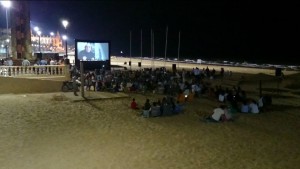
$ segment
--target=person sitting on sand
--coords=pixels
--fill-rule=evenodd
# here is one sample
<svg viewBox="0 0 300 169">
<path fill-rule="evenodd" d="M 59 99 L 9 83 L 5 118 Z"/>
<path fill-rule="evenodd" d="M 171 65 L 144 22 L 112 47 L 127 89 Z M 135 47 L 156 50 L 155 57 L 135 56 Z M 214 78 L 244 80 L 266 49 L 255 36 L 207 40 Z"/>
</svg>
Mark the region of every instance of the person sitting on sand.
<svg viewBox="0 0 300 169">
<path fill-rule="evenodd" d="M 257 103 L 252 99 L 250 99 L 249 102 L 248 106 L 249 104 L 249 108 L 250 112 L 255 114 L 259 113 L 259 109 Z"/>
<path fill-rule="evenodd" d="M 177 100 L 176 101 L 180 103 L 184 103 L 185 101 L 185 97 L 182 90 L 180 90 L 177 96 Z"/>
<path fill-rule="evenodd" d="M 243 101 L 243 102 L 240 107 L 240 112 L 243 113 L 249 113 L 249 104 L 248 106 L 247 101 Z"/>
<path fill-rule="evenodd" d="M 149 110 L 151 107 L 150 100 L 148 99 L 146 99 L 146 101 L 143 107 L 143 110 Z"/>
<path fill-rule="evenodd" d="M 183 104 L 181 104 L 178 100 L 177 103 L 175 105 L 173 112 L 174 114 L 178 114 L 182 112 L 184 108 Z"/>
<path fill-rule="evenodd" d="M 157 104 L 159 103 L 153 102 L 153 105 L 151 107 L 151 116 L 154 117 L 160 116 L 161 112 L 160 111 L 160 105 Z"/>
<path fill-rule="evenodd" d="M 131 104 L 131 109 L 139 109 L 137 104 L 135 100 L 135 98 L 133 98 Z"/>
<path fill-rule="evenodd" d="M 151 110 L 151 106 L 150 101 L 149 99 L 146 99 L 146 101 L 143 107 L 142 115 L 145 117 L 148 117 L 146 118 L 150 117 Z"/>
<path fill-rule="evenodd" d="M 229 113 L 226 105 L 220 105 L 220 107 L 216 108 L 213 110 L 213 114 L 206 118 L 206 121 L 217 122 L 226 121 L 231 119 L 232 118 Z"/>
</svg>

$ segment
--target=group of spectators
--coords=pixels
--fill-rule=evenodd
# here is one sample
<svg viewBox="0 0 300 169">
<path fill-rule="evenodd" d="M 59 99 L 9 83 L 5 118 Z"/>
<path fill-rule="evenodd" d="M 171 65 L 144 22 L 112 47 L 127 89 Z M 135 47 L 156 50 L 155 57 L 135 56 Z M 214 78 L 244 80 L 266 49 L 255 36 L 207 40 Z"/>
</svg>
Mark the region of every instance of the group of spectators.
<svg viewBox="0 0 300 169">
<path fill-rule="evenodd" d="M 262 96 L 256 101 L 255 99 L 247 97 L 246 92 L 246 91 L 241 89 L 241 87 L 237 86 L 233 86 L 232 89 L 225 88 L 225 89 L 221 86 L 215 86 L 215 89 L 211 88 L 209 92 L 213 93 L 213 97 L 219 102 L 221 103 L 220 107 L 214 109 L 212 115 L 206 117 L 207 122 L 208 121 L 212 121 L 216 122 L 223 121 L 233 120 L 235 114 L 239 112 L 240 113 L 250 113 L 257 114 L 264 111 L 272 103 L 272 99 L 269 95 Z"/>
<path fill-rule="evenodd" d="M 140 108 L 137 103 L 135 99 L 136 98 L 133 98 L 130 106 L 132 110 L 133 109 L 137 110 L 141 109 L 140 114 L 145 117 L 153 117 L 164 116 L 168 116 L 181 113 L 182 111 L 183 113 L 184 106 L 185 105 L 178 102 L 178 100 L 175 104 L 175 101 L 173 97 L 167 96 L 169 97 L 164 97 L 161 99 L 156 100 L 158 101 L 152 101 L 154 102 L 150 103 L 150 100 L 147 98 L 143 106 Z"/>
<path fill-rule="evenodd" d="M 192 100 L 193 97 L 200 97 L 203 95 L 213 96 L 220 103 L 220 107 L 214 109 L 208 119 L 212 119 L 216 121 L 229 120 L 233 118 L 232 113 L 236 112 L 251 113 L 259 113 L 262 109 L 263 101 L 257 102 L 253 99 L 247 97 L 246 92 L 238 86 L 233 86 L 232 89 L 224 88 L 219 85 L 212 88 L 210 83 L 206 83 L 205 79 L 223 78 L 225 76 L 225 72 L 223 68 L 217 74 L 214 69 L 210 70 L 207 68 L 202 70 L 196 67 L 190 71 L 185 70 L 172 72 L 168 71 L 164 68 L 151 69 L 135 70 L 137 71 L 127 70 L 122 71 L 120 70 L 114 71 L 98 70 L 86 72 L 84 75 L 84 82 L 85 90 L 118 92 L 122 91 L 127 92 L 137 92 L 144 93 L 149 92 L 161 94 L 167 96 L 162 98 L 162 100 L 155 101 L 151 103 L 148 98 L 142 107 L 138 107 L 135 99 L 132 100 L 131 107 L 133 109 L 141 109 L 142 113 L 145 117 L 177 114 L 183 110 L 183 104 L 188 101 Z M 231 72 L 227 74 L 231 76 Z"/>
</svg>

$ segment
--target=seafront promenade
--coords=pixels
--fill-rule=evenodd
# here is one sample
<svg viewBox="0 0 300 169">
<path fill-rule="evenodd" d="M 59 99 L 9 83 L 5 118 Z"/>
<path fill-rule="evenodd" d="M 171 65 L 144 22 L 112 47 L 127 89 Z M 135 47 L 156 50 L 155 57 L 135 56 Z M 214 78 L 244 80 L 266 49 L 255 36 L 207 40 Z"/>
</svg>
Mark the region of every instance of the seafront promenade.
<svg viewBox="0 0 300 169">
<path fill-rule="evenodd" d="M 164 61 L 158 60 L 133 58 L 121 57 L 112 57 L 111 60 L 111 64 L 113 65 L 117 65 L 126 67 L 127 69 L 138 70 L 145 68 L 156 68 L 165 67 L 170 70 L 172 70 L 172 65 L 176 63 L 176 69 L 180 71 L 183 69 L 188 70 L 192 70 L 192 69 L 197 67 L 201 69 L 208 67 L 210 69 L 215 69 L 216 71 L 220 71 L 222 67 L 226 71 L 224 72 L 229 71 L 240 73 L 254 74 L 261 73 L 269 75 L 275 75 L 275 68 L 267 68 L 245 67 L 241 67 L 225 65 L 200 64 L 198 63 L 188 63 L 173 61 Z M 283 69 L 282 71 L 284 75 L 288 75 L 298 73 L 300 72 L 296 70 L 289 70 Z M 141 67 L 138 66 L 139 61 L 141 63 Z M 131 66 L 129 66 L 129 61 L 131 61 Z"/>
</svg>

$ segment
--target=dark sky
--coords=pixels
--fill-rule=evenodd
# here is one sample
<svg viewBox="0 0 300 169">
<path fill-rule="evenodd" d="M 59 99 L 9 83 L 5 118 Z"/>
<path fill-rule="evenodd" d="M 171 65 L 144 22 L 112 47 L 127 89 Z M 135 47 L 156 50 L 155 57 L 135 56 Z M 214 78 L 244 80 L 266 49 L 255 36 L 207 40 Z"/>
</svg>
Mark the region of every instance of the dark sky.
<svg viewBox="0 0 300 169">
<path fill-rule="evenodd" d="M 155 35 L 155 55 L 159 57 L 164 57 L 166 36 L 166 28 L 168 25 L 168 38 L 167 57 L 174 58 L 178 56 L 178 33 L 181 32 L 180 57 L 199 58 L 207 60 L 215 60 L 219 59 L 233 61 L 240 61 L 272 63 L 293 63 L 298 62 L 300 55 L 299 17 L 300 13 L 298 9 L 299 5 L 295 3 L 257 3 L 247 0 L 237 3 L 210 1 L 168 1 L 162 2 L 140 1 L 75 1 L 71 2 L 53 1 L 30 1 L 31 5 L 31 18 L 32 24 L 41 27 L 43 33 L 47 33 L 58 30 L 63 33 L 63 27 L 61 23 L 61 19 L 65 18 L 69 20 L 70 24 L 67 29 L 69 37 L 73 39 L 102 40 L 109 40 L 111 43 L 111 55 L 118 55 L 121 50 L 127 55 L 129 55 L 130 40 L 129 32 L 132 31 L 132 56 L 141 56 L 141 29 L 143 32 L 143 56 L 150 57 L 150 31 L 153 30 Z"/>
</svg>

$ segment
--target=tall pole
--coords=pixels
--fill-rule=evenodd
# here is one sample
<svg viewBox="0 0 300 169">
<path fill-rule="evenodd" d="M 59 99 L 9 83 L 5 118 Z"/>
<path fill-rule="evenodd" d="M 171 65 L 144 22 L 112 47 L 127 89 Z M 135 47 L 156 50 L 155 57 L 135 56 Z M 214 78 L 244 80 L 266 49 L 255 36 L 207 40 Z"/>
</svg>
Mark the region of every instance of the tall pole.
<svg viewBox="0 0 300 169">
<path fill-rule="evenodd" d="M 142 46 L 143 48 L 142 43 L 142 29 L 141 32 L 141 62 L 142 60 Z"/>
<path fill-rule="evenodd" d="M 131 30 L 130 33 L 130 64 L 129 62 L 130 69 L 131 71 L 131 63 L 132 65 L 131 60 Z"/>
<path fill-rule="evenodd" d="M 154 67 L 154 30 L 153 32 L 151 28 L 151 54 L 152 58 L 151 65 L 153 69 Z"/>
<path fill-rule="evenodd" d="M 1 3 L 6 9 L 6 21 L 7 35 L 7 39 L 9 39 L 8 22 L 8 11 L 7 13 L 9 7 L 10 9 L 11 6 L 11 1 L 7 0 L 5 1 L 1 1 Z M 8 58 L 8 54 L 9 52 L 8 48 L 9 40 L 7 40 L 8 42 L 6 46 L 6 58 Z"/>
<path fill-rule="evenodd" d="M 65 46 L 66 46 L 65 51 L 66 55 L 65 53 L 66 56 L 66 60 L 68 57 L 67 50 L 68 52 L 67 47 L 67 38 L 65 41 Z"/>
<path fill-rule="evenodd" d="M 40 46 L 40 40 L 41 32 L 40 29 L 39 31 L 37 27 L 36 31 L 37 29 L 37 34 L 39 38 L 39 53 L 41 53 L 41 47 L 40 49 L 41 44 Z"/>
<path fill-rule="evenodd" d="M 154 43 L 155 45 L 154 41 L 155 43 L 154 39 L 155 35 L 154 37 L 154 30 L 152 35 L 153 37 L 153 59 L 155 56 L 155 46 Z"/>
<path fill-rule="evenodd" d="M 142 46 L 143 48 L 142 43 L 142 28 L 141 31 L 141 62 L 140 62 L 142 66 Z M 141 70 L 141 67 L 140 68 Z"/>
<path fill-rule="evenodd" d="M 62 23 L 65 29 L 65 33 L 67 34 L 67 27 L 69 23 L 67 20 L 63 20 Z M 64 59 L 68 59 L 67 48 L 67 38 L 65 39 L 66 43 L 65 41 L 66 47 L 66 56 L 65 54 L 66 58 Z"/>
<path fill-rule="evenodd" d="M 178 48 L 178 56 L 177 60 L 178 64 L 178 69 L 179 67 L 179 62 L 180 48 L 180 32 L 179 30 L 179 35 Z"/>
<path fill-rule="evenodd" d="M 165 59 L 164 66 L 166 66 L 166 62 L 167 50 L 167 43 L 168 31 L 168 27 L 167 25 L 166 32 L 166 38 L 165 51 Z"/>
<path fill-rule="evenodd" d="M 150 43 L 151 55 L 150 54 L 151 58 L 153 58 L 153 54 L 152 51 L 153 53 L 152 47 L 153 43 L 152 45 L 152 37 L 153 39 L 152 34 L 152 28 L 150 31 L 151 40 L 150 38 Z"/>
<path fill-rule="evenodd" d="M 7 35 L 7 40 L 9 37 L 9 33 L 8 24 L 8 20 L 7 7 L 6 10 L 6 26 L 7 30 L 6 28 L 7 33 L 6 31 Z M 9 42 L 7 42 L 6 47 L 6 57 L 7 59 L 9 55 L 8 52 L 9 54 L 9 49 L 8 48 Z"/>
<path fill-rule="evenodd" d="M 130 62 L 131 60 L 131 30 L 130 32 Z"/>
<path fill-rule="evenodd" d="M 40 42 L 40 34 L 39 37 L 39 53 L 41 53 Z"/>
<path fill-rule="evenodd" d="M 83 63 L 84 62 L 80 61 L 80 76 L 81 84 L 83 84 L 79 86 L 81 86 L 81 95 L 84 99 L 85 96 L 84 95 L 84 84 L 83 86 L 84 82 L 84 70 Z"/>
</svg>

